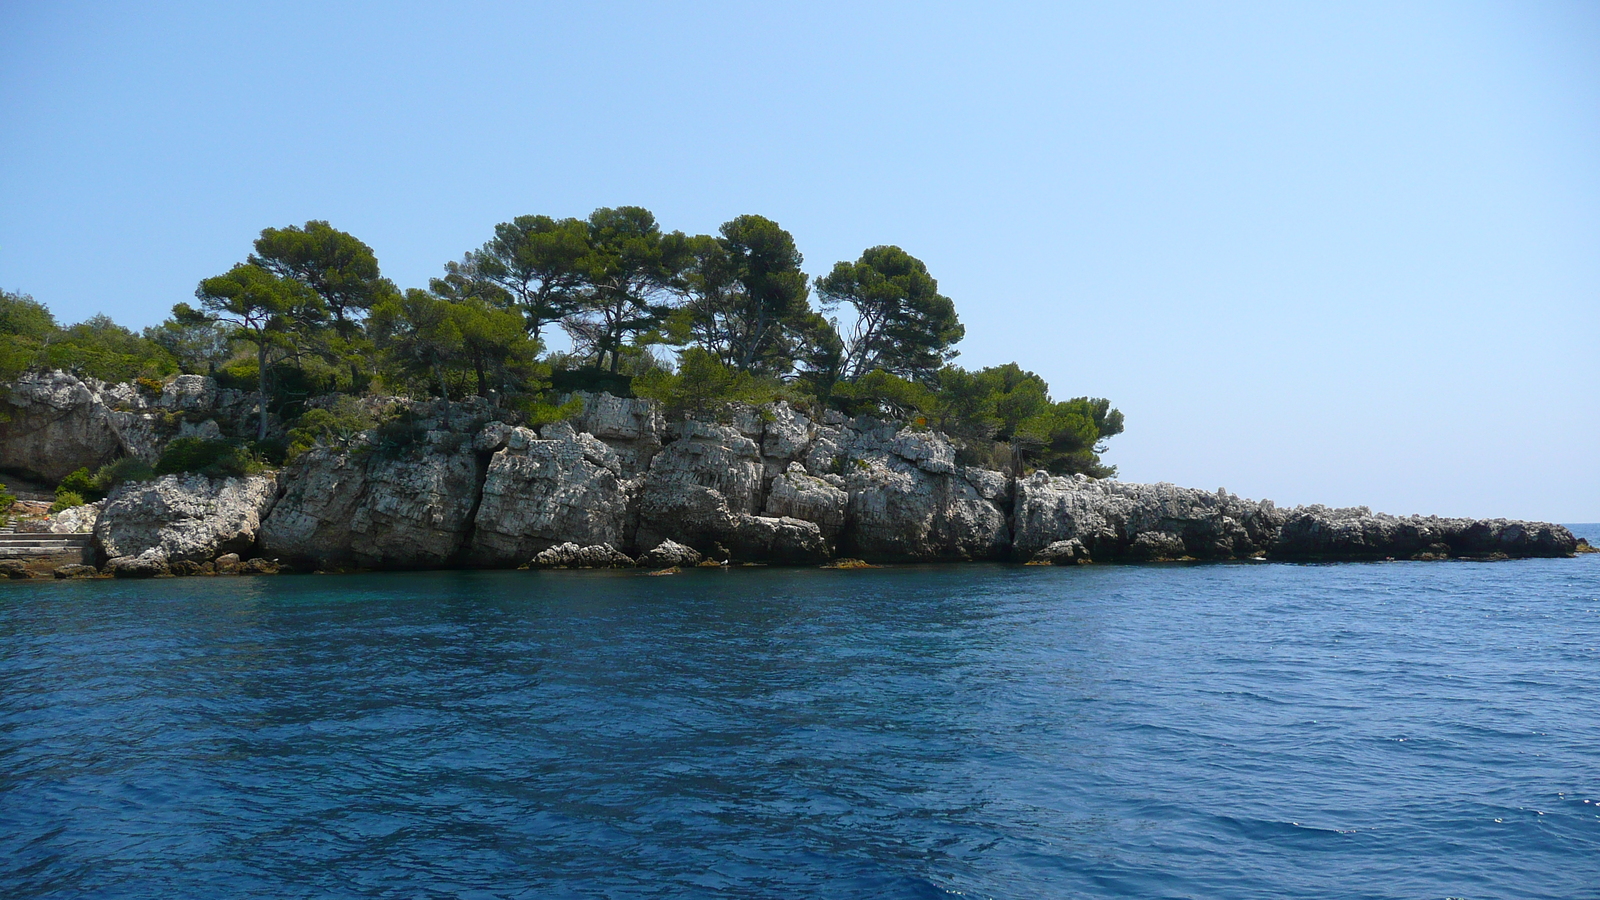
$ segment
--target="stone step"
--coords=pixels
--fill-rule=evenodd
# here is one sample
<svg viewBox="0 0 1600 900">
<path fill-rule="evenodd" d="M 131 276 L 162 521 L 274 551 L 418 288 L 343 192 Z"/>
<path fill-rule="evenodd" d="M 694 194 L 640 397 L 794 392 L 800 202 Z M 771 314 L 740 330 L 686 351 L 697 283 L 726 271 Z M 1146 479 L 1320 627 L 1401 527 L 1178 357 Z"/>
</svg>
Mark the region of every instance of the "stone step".
<svg viewBox="0 0 1600 900">
<path fill-rule="evenodd" d="M 86 561 L 92 558 L 93 554 L 91 548 L 76 546 L 64 546 L 52 548 L 0 548 L 0 559 L 33 559 L 64 556 L 73 557 Z"/>
<path fill-rule="evenodd" d="M 77 548 L 90 546 L 93 542 L 90 536 L 65 535 L 61 536 L 39 535 L 41 536 L 0 536 L 0 548 L 62 547 Z"/>
</svg>

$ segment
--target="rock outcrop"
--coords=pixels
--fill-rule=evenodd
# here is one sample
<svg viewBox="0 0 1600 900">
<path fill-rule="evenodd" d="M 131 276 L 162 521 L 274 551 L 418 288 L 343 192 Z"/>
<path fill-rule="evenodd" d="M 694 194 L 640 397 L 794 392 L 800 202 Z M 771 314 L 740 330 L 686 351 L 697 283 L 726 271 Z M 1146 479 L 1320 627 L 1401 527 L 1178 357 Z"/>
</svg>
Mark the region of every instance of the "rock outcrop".
<svg viewBox="0 0 1600 900">
<path fill-rule="evenodd" d="M 185 435 L 220 438 L 224 430 L 219 420 L 232 429 L 249 416 L 255 404 L 243 392 L 218 389 L 213 380 L 197 375 L 180 376 L 156 394 L 130 383 L 109 384 L 59 371 L 25 374 L 8 386 L 0 403 L 0 468 L 52 484 L 80 468 L 95 469 L 127 455 L 154 462 L 169 439 Z"/>
<path fill-rule="evenodd" d="M 230 478 L 213 478 L 191 474 L 164 476 L 153 481 L 119 486 L 107 499 L 94 527 L 94 541 L 100 553 L 114 563 L 127 558 L 145 559 L 152 568 L 181 561 L 208 562 L 225 553 L 251 551 L 255 546 L 262 522 L 272 508 L 278 492 L 275 474 Z M 131 562 L 112 566 L 114 571 L 132 568 Z"/>
<path fill-rule="evenodd" d="M 689 547 L 666 539 L 639 557 L 638 561 L 639 565 L 654 568 L 693 567 L 702 561 L 702 554 Z"/>
<path fill-rule="evenodd" d="M 1572 556 L 1578 543 L 1568 529 L 1552 524 L 1501 519 L 1483 520 L 1414 516 L 1402 517 L 1372 513 L 1366 508 L 1330 509 L 1319 505 L 1290 510 L 1269 555 L 1275 558 L 1289 560 L 1351 560 L 1397 558 L 1439 559 L 1452 557 L 1485 559 Z"/>
<path fill-rule="evenodd" d="M 619 398 L 607 393 L 580 393 L 572 395 L 584 403 L 583 411 L 570 423 L 575 432 L 589 435 L 606 443 L 615 453 L 622 476 L 631 477 L 647 469 L 654 455 L 661 449 L 666 431 L 666 424 L 659 405 L 650 401 L 631 398 Z"/>
<path fill-rule="evenodd" d="M 1577 541 L 1566 527 L 1545 523 L 1372 514 L 1367 508 L 1333 509 L 1318 505 L 1282 510 L 1267 501 L 1247 501 L 1221 490 L 1213 493 L 1166 484 L 1134 484 L 1078 477 L 1064 478 L 1037 473 L 1016 481 L 1014 558 L 1056 562 L 1068 540 L 1078 542 L 1071 559 L 1080 562 L 1084 553 L 1096 561 L 1129 560 L 1264 558 L 1295 561 L 1339 560 L 1560 557 L 1573 555 Z"/>
<path fill-rule="evenodd" d="M 539 552 L 529 563 L 529 567 L 539 569 L 578 568 L 598 569 L 611 568 L 632 568 L 636 561 L 607 544 L 581 546 L 571 541 Z"/>
<path fill-rule="evenodd" d="M 842 470 L 843 487 L 848 496 L 846 526 L 838 548 L 840 553 L 876 561 L 984 560 L 1005 558 L 1010 549 L 1010 532 L 1004 512 L 956 468 L 953 446 L 940 434 L 896 428 L 891 424 L 859 419 L 838 430 L 826 429 L 808 456 L 808 465 L 819 467 L 830 464 Z"/>
<path fill-rule="evenodd" d="M 61 534 L 83 534 L 92 533 L 104 500 L 72 507 L 38 518 L 23 519 L 17 522 L 16 531 L 20 533 Z"/>
<path fill-rule="evenodd" d="M 1224 559 L 1252 557 L 1268 551 L 1284 518 L 1270 501 L 1252 502 L 1220 490 L 1215 493 L 1167 484 L 1134 484 L 1083 477 L 1060 477 L 1038 472 L 1016 480 L 1014 508 L 1015 536 L 1011 552 L 1013 559 L 1026 560 L 1058 541 L 1077 540 L 1094 560 Z"/>
<path fill-rule="evenodd" d="M 82 380 L 65 372 L 27 373 L 11 384 L 4 404 L 7 415 L 0 419 L 0 468 L 15 471 L 52 484 L 79 468 L 95 469 L 123 455 L 137 455 L 143 443 L 135 414 L 117 408 L 118 398 L 99 382 Z"/>
<path fill-rule="evenodd" d="M 589 545 L 627 546 L 632 543 L 629 507 L 634 484 L 624 484 L 622 459 L 606 444 L 563 423 L 545 426 L 543 438 L 524 427 L 508 428 L 495 423 L 478 436 L 476 447 L 491 454 L 474 520 L 469 559 L 474 565 L 491 566 L 518 565 L 541 551 L 565 542 Z"/>
<path fill-rule="evenodd" d="M 379 448 L 350 451 L 320 448 L 305 453 L 284 471 L 285 491 L 261 532 L 261 553 L 315 568 L 438 568 L 458 562 L 467 544 L 485 469 L 469 437 L 453 431 L 429 430 L 415 446 L 398 449 Z"/>
</svg>

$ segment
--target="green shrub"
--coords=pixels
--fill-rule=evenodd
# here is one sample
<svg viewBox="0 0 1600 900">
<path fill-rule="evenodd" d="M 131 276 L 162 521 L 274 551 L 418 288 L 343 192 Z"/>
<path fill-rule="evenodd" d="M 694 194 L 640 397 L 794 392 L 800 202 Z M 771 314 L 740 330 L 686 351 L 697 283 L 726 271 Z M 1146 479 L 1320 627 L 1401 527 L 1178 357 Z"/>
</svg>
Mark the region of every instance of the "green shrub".
<svg viewBox="0 0 1600 900">
<path fill-rule="evenodd" d="M 880 369 L 874 369 L 853 382 L 842 382 L 833 388 L 833 402 L 847 413 L 854 415 L 862 413 L 925 425 L 927 414 L 937 405 L 933 393 L 925 386 Z"/>
<path fill-rule="evenodd" d="M 637 396 L 658 401 L 671 413 L 699 417 L 723 418 L 735 404 L 759 405 L 777 399 L 780 386 L 776 381 L 763 378 L 727 366 L 711 354 L 697 347 L 692 347 L 681 353 L 678 371 L 674 373 L 659 371 L 649 372 L 634 379 L 633 388 Z"/>
<path fill-rule="evenodd" d="M 83 495 L 76 492 L 58 490 L 54 502 L 48 510 L 51 515 L 66 509 L 85 505 L 86 501 Z"/>
<path fill-rule="evenodd" d="M 153 479 L 155 474 L 151 466 L 146 462 L 135 457 L 126 457 L 101 467 L 95 474 L 92 481 L 94 491 L 103 495 L 108 494 L 116 486 L 124 483 L 146 481 Z"/>
<path fill-rule="evenodd" d="M 195 437 L 173 439 L 167 446 L 153 469 L 156 476 L 179 473 L 196 473 L 214 477 L 232 477 L 246 475 L 259 470 L 262 465 L 249 450 L 227 441 L 207 440 Z"/>
<path fill-rule="evenodd" d="M 16 501 L 16 497 L 8 491 L 6 485 L 0 483 L 0 515 L 7 513 Z"/>
<path fill-rule="evenodd" d="M 62 479 L 54 492 L 59 496 L 66 492 L 70 492 L 92 500 L 97 500 L 104 496 L 104 492 L 97 487 L 94 477 L 87 468 L 80 468 Z"/>
<path fill-rule="evenodd" d="M 287 443 L 281 457 L 290 460 L 317 445 L 348 446 L 379 422 L 353 397 L 341 396 L 329 407 L 316 407 L 306 410 L 293 424 L 287 432 Z"/>
<path fill-rule="evenodd" d="M 526 417 L 526 427 L 536 430 L 546 424 L 573 419 L 583 412 L 584 404 L 581 398 L 573 397 L 564 404 L 556 405 L 540 399 L 528 398 L 512 405 Z"/>
</svg>

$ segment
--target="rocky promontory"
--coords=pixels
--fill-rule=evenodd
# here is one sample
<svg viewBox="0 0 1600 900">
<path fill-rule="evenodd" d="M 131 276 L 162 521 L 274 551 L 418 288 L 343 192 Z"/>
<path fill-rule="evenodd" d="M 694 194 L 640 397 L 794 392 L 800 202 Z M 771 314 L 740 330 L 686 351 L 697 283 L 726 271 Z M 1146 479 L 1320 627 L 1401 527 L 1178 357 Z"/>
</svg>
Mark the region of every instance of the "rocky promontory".
<svg viewBox="0 0 1600 900">
<path fill-rule="evenodd" d="M 722 421 L 670 420 L 651 401 L 581 394 L 583 411 L 571 420 L 531 428 L 486 403 L 409 403 L 406 428 L 304 452 L 279 471 L 231 479 L 183 473 L 117 486 L 91 517 L 95 546 L 106 571 L 130 575 L 242 571 L 481 567 L 671 566 L 713 562 L 819 563 L 842 556 L 874 563 L 985 560 L 1063 564 L 1188 559 L 1340 560 L 1551 557 L 1572 555 L 1578 543 L 1566 528 L 1546 523 L 1394 516 L 1316 506 L 1285 509 L 1218 491 L 1031 472 L 1021 476 L 960 464 L 956 445 L 937 432 L 830 412 L 816 420 L 783 403 L 737 409 Z M 234 433 L 250 411 L 246 397 L 186 375 L 156 394 L 126 385 L 107 385 L 58 372 L 29 377 L 11 386 L 0 431 L 0 470 L 51 480 L 128 455 L 151 459 L 174 437 Z"/>
</svg>

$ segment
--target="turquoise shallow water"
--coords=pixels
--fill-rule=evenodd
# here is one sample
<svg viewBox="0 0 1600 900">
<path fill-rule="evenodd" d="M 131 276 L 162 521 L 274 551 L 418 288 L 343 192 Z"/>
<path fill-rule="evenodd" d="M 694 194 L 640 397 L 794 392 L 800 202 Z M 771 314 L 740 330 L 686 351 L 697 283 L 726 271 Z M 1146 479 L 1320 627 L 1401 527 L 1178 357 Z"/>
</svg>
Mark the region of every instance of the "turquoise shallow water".
<svg viewBox="0 0 1600 900">
<path fill-rule="evenodd" d="M 0 897 L 1206 897 L 1600 897 L 1600 557 L 1570 560 L 1332 565 L 1227 564 L 1037 568 L 973 565 L 855 571 L 752 569 L 652 578 L 610 573 L 444 573 L 0 584 Z"/>
</svg>

